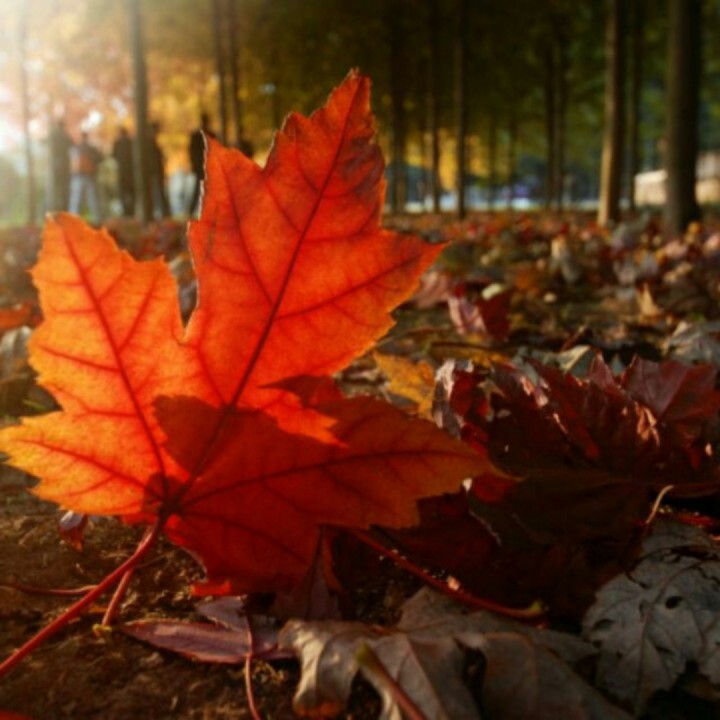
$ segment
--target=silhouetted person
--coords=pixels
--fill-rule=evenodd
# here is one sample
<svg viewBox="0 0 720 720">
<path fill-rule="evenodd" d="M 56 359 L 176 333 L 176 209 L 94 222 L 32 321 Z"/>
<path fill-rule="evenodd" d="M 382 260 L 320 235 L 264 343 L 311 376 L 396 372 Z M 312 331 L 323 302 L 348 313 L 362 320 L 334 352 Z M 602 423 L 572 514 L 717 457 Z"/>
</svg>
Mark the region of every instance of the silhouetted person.
<svg viewBox="0 0 720 720">
<path fill-rule="evenodd" d="M 194 185 L 191 200 L 188 206 L 188 214 L 193 217 L 197 208 L 205 175 L 205 140 L 204 135 L 215 138 L 215 134 L 210 127 L 210 116 L 206 113 L 202 113 L 200 120 L 200 127 L 193 131 L 190 136 L 190 140 L 188 149 L 192 172 L 194 176 Z"/>
<path fill-rule="evenodd" d="M 118 192 L 122 207 L 122 216 L 129 217 L 134 216 L 135 202 L 134 171 L 133 160 L 133 141 L 126 128 L 121 127 L 112 149 L 112 155 L 117 165 L 117 176 Z"/>
<path fill-rule="evenodd" d="M 255 151 L 254 145 L 245 135 L 244 128 L 241 127 L 239 131 L 240 134 L 235 147 L 247 157 L 251 159 L 253 158 Z"/>
<path fill-rule="evenodd" d="M 71 174 L 70 211 L 78 215 L 86 203 L 93 222 L 98 226 L 101 222 L 101 218 L 97 177 L 98 166 L 102 160 L 102 155 L 98 149 L 90 143 L 87 132 L 82 132 L 81 141 L 71 149 Z"/>
<path fill-rule="evenodd" d="M 170 209 L 166 189 L 165 156 L 158 142 L 160 127 L 160 122 L 154 122 L 149 125 L 148 131 L 148 170 L 153 208 L 153 216 L 165 218 L 170 216 Z"/>
<path fill-rule="evenodd" d="M 64 120 L 59 118 L 54 124 L 49 135 L 49 166 L 48 211 L 65 211 L 69 209 L 70 191 L 70 158 L 73 142 L 66 130 Z"/>
</svg>

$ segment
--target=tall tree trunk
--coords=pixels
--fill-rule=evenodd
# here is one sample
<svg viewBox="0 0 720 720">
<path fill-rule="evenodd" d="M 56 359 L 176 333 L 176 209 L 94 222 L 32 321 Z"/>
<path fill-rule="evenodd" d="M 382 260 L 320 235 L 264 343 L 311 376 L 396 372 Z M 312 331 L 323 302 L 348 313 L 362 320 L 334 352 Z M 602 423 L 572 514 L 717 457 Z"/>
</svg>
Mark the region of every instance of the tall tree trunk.
<svg viewBox="0 0 720 720">
<path fill-rule="evenodd" d="M 222 4 L 221 0 L 213 0 L 212 4 L 213 26 L 213 37 L 215 53 L 215 59 L 216 73 L 218 80 L 218 116 L 220 125 L 219 138 L 222 143 L 226 143 L 228 138 L 228 126 L 226 80 L 226 71 L 225 56 L 222 30 L 223 26 L 223 19 Z"/>
<path fill-rule="evenodd" d="M 430 191 L 432 169 L 428 160 L 428 108 L 424 100 L 430 95 L 426 85 L 429 78 L 429 71 L 427 66 L 429 62 L 427 56 L 423 56 L 420 63 L 420 84 L 418 109 L 417 113 L 418 121 L 420 160 L 421 171 L 418 182 L 414 183 L 423 211 L 425 207 L 425 201 Z"/>
<path fill-rule="evenodd" d="M 514 185 L 516 173 L 518 132 L 518 120 L 513 109 L 509 123 L 508 130 L 507 159 L 507 184 L 508 188 L 507 201 L 507 210 L 512 211 L 515 197 L 515 190 Z"/>
<path fill-rule="evenodd" d="M 243 109 L 240 94 L 240 62 L 238 42 L 238 30 L 236 0 L 227 0 L 228 38 L 229 64 L 231 97 L 230 104 L 234 133 L 235 145 L 239 145 L 243 132 Z"/>
<path fill-rule="evenodd" d="M 27 213 L 26 217 L 28 225 L 34 225 L 37 216 L 36 207 L 36 188 L 30 128 L 30 110 L 27 68 L 27 45 L 28 23 L 31 3 L 27 2 L 21 9 L 18 38 L 19 42 L 20 70 L 21 94 L 25 160 L 27 176 Z"/>
<path fill-rule="evenodd" d="M 498 132 L 497 119 L 495 112 L 491 114 L 488 131 L 488 209 L 493 210 L 495 206 L 497 183 L 497 150 L 498 146 L 497 139 Z"/>
<path fill-rule="evenodd" d="M 553 204 L 554 192 L 556 185 L 555 177 L 556 167 L 556 129 L 556 89 L 557 85 L 556 80 L 557 71 L 553 43 L 548 43 L 544 50 L 545 62 L 544 91 L 545 111 L 546 151 L 545 196 L 544 200 L 545 210 L 550 210 Z"/>
<path fill-rule="evenodd" d="M 644 40 L 645 0 L 635 0 L 632 4 L 633 13 L 632 18 L 631 46 L 632 56 L 632 71 L 631 78 L 628 138 L 629 143 L 628 154 L 628 189 L 629 207 L 631 211 L 636 211 L 635 192 L 634 184 L 636 175 L 640 172 L 642 163 L 642 152 L 640 138 L 642 89 L 644 77 L 643 57 L 645 51 Z"/>
<path fill-rule="evenodd" d="M 561 32 L 557 50 L 557 72 L 556 76 L 557 84 L 556 96 L 557 100 L 555 120 L 556 125 L 555 136 L 555 155 L 554 160 L 555 166 L 553 174 L 554 182 L 554 205 L 557 212 L 562 212 L 564 204 L 565 176 L 565 162 L 567 138 L 566 133 L 569 86 L 569 63 L 568 40 Z"/>
<path fill-rule="evenodd" d="M 456 31 L 456 72 L 455 101 L 457 126 L 456 130 L 457 144 L 456 158 L 457 170 L 457 215 L 460 220 L 466 217 L 466 183 L 465 179 L 467 162 L 466 153 L 467 116 L 468 109 L 467 88 L 467 72 L 468 50 L 467 28 L 468 12 L 468 0 L 460 0 Z"/>
<path fill-rule="evenodd" d="M 621 213 L 620 204 L 623 172 L 624 129 L 625 107 L 623 82 L 625 73 L 625 0 L 608 0 L 608 14 L 606 32 L 606 65 L 605 108 L 599 208 L 598 213 L 598 224 L 605 225 L 619 222 Z"/>
<path fill-rule="evenodd" d="M 668 63 L 668 90 L 666 124 L 666 144 L 667 199 L 665 209 L 665 224 L 667 233 L 676 234 L 682 233 L 691 221 L 699 219 L 700 212 L 695 193 L 697 155 L 699 147 L 699 108 L 701 65 L 701 22 L 702 0 L 670 0 L 670 25 Z"/>
<path fill-rule="evenodd" d="M 438 0 L 429 0 L 429 23 L 430 53 L 428 86 L 429 92 L 429 119 L 431 142 L 431 185 L 432 207 L 434 213 L 440 213 L 441 186 L 440 177 L 440 123 L 439 119 L 440 103 L 439 70 L 441 66 L 440 50 L 438 36 L 439 13 Z"/>
<path fill-rule="evenodd" d="M 393 2 L 388 4 L 388 27 L 390 35 L 391 104 L 392 111 L 392 179 L 390 197 L 391 208 L 393 213 L 404 212 L 407 196 L 406 149 L 405 81 L 405 67 L 403 30 L 401 22 L 403 4 Z"/>
<path fill-rule="evenodd" d="M 140 220 L 146 224 L 152 219 L 153 214 L 151 190 L 149 179 L 148 134 L 148 114 L 147 77 L 140 5 L 140 0 L 128 0 L 130 45 L 133 59 L 133 93 L 136 129 L 133 150 L 135 189 L 136 193 L 137 213 L 139 209 Z"/>
</svg>

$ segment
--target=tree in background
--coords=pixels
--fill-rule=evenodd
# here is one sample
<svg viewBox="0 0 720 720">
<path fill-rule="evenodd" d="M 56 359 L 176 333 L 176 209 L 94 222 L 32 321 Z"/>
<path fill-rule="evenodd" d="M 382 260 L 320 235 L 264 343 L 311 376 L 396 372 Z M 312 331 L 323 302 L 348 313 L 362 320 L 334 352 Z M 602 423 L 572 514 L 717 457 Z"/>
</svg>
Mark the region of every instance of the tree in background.
<svg viewBox="0 0 720 720">
<path fill-rule="evenodd" d="M 218 92 L 218 106 L 219 132 L 218 139 L 223 143 L 228 143 L 228 106 L 226 89 L 227 85 L 227 71 L 225 44 L 223 30 L 225 15 L 222 0 L 212 0 L 213 41 L 215 60 L 215 70 L 217 78 Z"/>
<path fill-rule="evenodd" d="M 459 8 L 456 23 L 456 47 L 455 66 L 456 70 L 455 89 L 456 133 L 457 154 L 456 152 L 457 178 L 456 190 L 457 196 L 457 214 L 460 219 L 464 218 L 466 214 L 466 146 L 468 99 L 468 37 L 468 8 L 469 0 L 459 0 Z"/>
<path fill-rule="evenodd" d="M 28 2 L 22 9 L 19 17 L 18 40 L 20 79 L 23 125 L 25 162 L 27 170 L 27 222 L 30 226 L 36 222 L 36 188 L 34 168 L 34 160 L 32 151 L 30 131 L 31 111 L 30 105 L 27 68 L 28 64 L 27 57 L 28 35 L 28 21 L 30 10 L 30 5 Z"/>
<path fill-rule="evenodd" d="M 392 150 L 390 162 L 391 172 L 389 194 L 390 207 L 393 213 L 402 212 L 406 204 L 408 195 L 408 181 L 406 163 L 407 155 L 406 76 L 409 71 L 406 54 L 406 34 L 403 24 L 403 15 L 402 0 L 388 0 L 386 4 L 386 18 L 389 53 L 391 106 L 391 124 Z"/>
<path fill-rule="evenodd" d="M 642 119 L 641 115 L 642 101 L 642 93 L 644 82 L 644 56 L 646 51 L 645 34 L 646 0 L 636 0 L 630 3 L 631 18 L 630 46 L 629 50 L 631 65 L 629 104 L 627 136 L 628 142 L 628 191 L 629 207 L 632 212 L 636 209 L 636 201 L 634 187 L 635 176 L 640 172 L 642 163 L 641 129 Z"/>
<path fill-rule="evenodd" d="M 621 210 L 620 205 L 622 185 L 623 157 L 625 146 L 624 128 L 625 122 L 625 97 L 624 86 L 626 63 L 625 58 L 626 0 L 608 0 L 608 10 L 606 36 L 606 62 L 605 107 L 598 223 L 604 225 L 617 223 L 620 219 Z"/>
<path fill-rule="evenodd" d="M 428 0 L 427 19 L 428 43 L 429 48 L 428 71 L 428 111 L 430 142 L 430 191 L 433 212 L 438 213 L 440 209 L 441 188 L 440 171 L 440 84 L 441 62 L 439 35 L 439 0 Z"/>
<path fill-rule="evenodd" d="M 372 77 L 379 138 L 392 169 L 388 197 L 400 211 L 404 206 L 403 176 L 409 167 L 411 197 L 429 197 L 438 209 L 441 188 L 481 182 L 491 202 L 503 191 L 511 204 L 516 187 L 558 210 L 567 202 L 597 197 L 600 174 L 600 139 L 603 133 L 603 44 L 597 32 L 605 17 L 605 3 L 575 3 L 570 0 L 452 0 L 303 0 L 142 0 L 146 53 L 148 118 L 162 122 L 161 143 L 168 157 L 169 172 L 187 168 L 187 135 L 203 111 L 212 113 L 216 127 L 227 112 L 226 142 L 235 142 L 241 126 L 257 148 L 260 163 L 285 112 L 295 108 L 306 113 L 318 105 L 353 66 Z M 28 111 L 35 142 L 46 135 L 52 118 L 64 116 L 74 136 L 92 113 L 94 138 L 108 149 L 120 122 L 135 135 L 132 54 L 122 27 L 126 5 L 109 0 L 54 0 L 52 4 L 35 2 L 28 20 Z M 666 109 L 677 104 L 666 97 L 667 5 L 645 0 L 623 0 L 633 11 L 633 115 L 624 152 L 631 159 L 643 151 L 648 164 L 656 163 Z M 704 137 L 716 137 L 720 105 L 706 83 L 703 98 Z M 21 128 L 19 72 L 0 52 L 0 75 L 13 83 L 18 108 L 12 111 L 14 124 Z M 464 46 L 466 76 L 458 83 L 456 52 Z M 13 34 L 22 0 L 5 0 L 11 3 Z M 719 6 L 706 2 L 708 18 L 718 24 Z M 0 45 L 14 37 L 0 26 Z M 708 51 L 718 64 L 720 52 L 710 45 Z M 35 149 L 40 175 L 44 156 Z M 463 103 L 453 95 L 465 86 Z M 222 28 L 216 41 L 214 18 Z M 633 175 L 639 162 L 629 160 Z M 216 49 L 224 51 L 220 67 Z"/>
<path fill-rule="evenodd" d="M 134 167 L 134 183 L 139 213 L 140 219 L 145 223 L 150 221 L 153 215 L 152 200 L 149 173 L 150 164 L 148 154 L 149 139 L 147 97 L 147 76 L 140 0 L 128 0 L 128 16 L 129 40 L 133 61 L 133 90 L 135 125 L 135 135 L 133 151 Z"/>
<path fill-rule="evenodd" d="M 669 0 L 670 13 L 668 59 L 665 167 L 667 174 L 667 197 L 664 217 L 666 232 L 672 234 L 681 234 L 690 222 L 700 218 L 700 210 L 695 196 L 696 167 L 699 144 L 699 114 L 700 100 L 702 17 L 702 0 Z"/>
</svg>

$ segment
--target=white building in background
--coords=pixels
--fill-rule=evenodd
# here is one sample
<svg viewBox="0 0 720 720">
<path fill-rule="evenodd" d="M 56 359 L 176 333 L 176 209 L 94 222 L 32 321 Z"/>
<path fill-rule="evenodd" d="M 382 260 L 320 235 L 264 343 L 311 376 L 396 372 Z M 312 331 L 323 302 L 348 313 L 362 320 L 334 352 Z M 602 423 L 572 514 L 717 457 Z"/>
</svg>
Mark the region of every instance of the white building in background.
<svg viewBox="0 0 720 720">
<path fill-rule="evenodd" d="M 696 192 L 697 199 L 700 204 L 709 204 L 720 203 L 720 150 L 705 151 L 699 155 L 696 168 L 697 175 Z M 645 172 L 637 174 L 634 179 L 634 186 L 635 202 L 638 207 L 647 206 L 660 206 L 665 203 L 666 195 L 666 173 L 664 169 Z"/>
</svg>

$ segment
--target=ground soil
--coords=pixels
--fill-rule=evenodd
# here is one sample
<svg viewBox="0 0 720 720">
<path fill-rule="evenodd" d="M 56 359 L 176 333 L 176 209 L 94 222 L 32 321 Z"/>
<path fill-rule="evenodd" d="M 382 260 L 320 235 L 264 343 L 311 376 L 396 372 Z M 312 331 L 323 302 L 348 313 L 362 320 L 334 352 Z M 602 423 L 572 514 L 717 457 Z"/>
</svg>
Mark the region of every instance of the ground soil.
<svg viewBox="0 0 720 720">
<path fill-rule="evenodd" d="M 112 720 L 179 718 L 197 719 L 249 717 L 242 666 L 200 664 L 173 654 L 155 650 L 117 632 L 96 636 L 92 627 L 101 621 L 105 603 L 98 605 L 36 651 L 0 683 L 0 711 L 13 711 L 37 720 L 96 718 Z M 0 498 L 0 583 L 21 583 L 42 588 L 69 588 L 96 583 L 131 553 L 142 532 L 109 519 L 96 522 L 86 531 L 86 546 L 82 553 L 60 540 L 57 529 L 59 514 L 55 506 L 40 501 L 20 490 L 21 477 L 14 480 Z M 124 619 L 158 616 L 192 618 L 195 600 L 188 594 L 188 585 L 202 574 L 185 553 L 163 543 L 137 574 L 120 612 Z M 63 597 L 27 593 L 5 586 L 0 588 L 0 654 L 3 658 L 61 612 L 73 600 Z M 290 702 L 298 674 L 295 662 L 269 663 L 255 660 L 252 676 L 260 713 L 267 718 L 294 718 Z"/>
<path fill-rule="evenodd" d="M 5 720 L 5 713 L 17 713 L 32 720 L 56 720 L 98 718 L 105 720 L 209 720 L 250 718 L 244 666 L 201 663 L 141 643 L 116 630 L 97 632 L 110 596 L 104 598 L 34 652 L 0 682 L 0 720 Z M 57 529 L 61 513 L 55 505 L 40 500 L 26 490 L 32 481 L 7 466 L 0 466 L 0 662 L 73 603 L 74 598 L 47 594 L 46 589 L 79 588 L 97 583 L 132 553 L 144 530 L 107 518 L 96 518 L 86 527 L 82 551 L 62 539 Z M 158 617 L 206 621 L 194 611 L 198 600 L 189 590 L 193 582 L 202 578 L 202 571 L 187 554 L 161 539 L 149 558 L 139 567 L 121 606 L 117 622 Z M 381 561 L 381 571 L 358 587 L 352 601 L 364 621 L 383 624 L 393 621 L 402 602 L 419 587 L 419 582 L 388 562 Z M 299 677 L 299 666 L 294 660 L 273 661 L 253 660 L 251 671 L 253 693 L 260 716 L 267 719 L 295 718 L 291 702 Z M 378 717 L 380 698 L 368 684 L 357 678 L 345 717 L 362 720 Z"/>
</svg>

